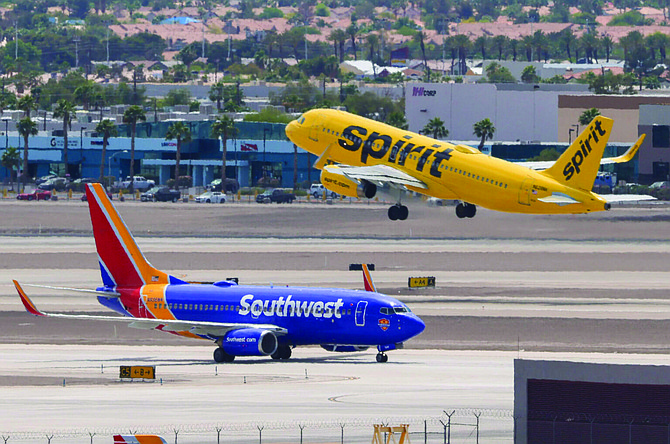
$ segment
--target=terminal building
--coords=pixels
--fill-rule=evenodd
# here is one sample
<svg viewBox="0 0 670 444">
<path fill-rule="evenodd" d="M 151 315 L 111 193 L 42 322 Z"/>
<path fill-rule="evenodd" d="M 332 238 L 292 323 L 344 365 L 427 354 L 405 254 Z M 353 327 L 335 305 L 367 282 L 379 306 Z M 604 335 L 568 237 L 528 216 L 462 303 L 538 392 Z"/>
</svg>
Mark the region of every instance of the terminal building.
<svg viewBox="0 0 670 444">
<path fill-rule="evenodd" d="M 295 178 L 297 183 L 318 180 L 318 173 L 310 167 L 316 158 L 303 150 L 296 148 L 285 136 L 283 124 L 236 122 L 238 134 L 229 138 L 227 144 L 226 176 L 236 178 L 242 187 L 256 186 L 263 177 L 268 185 L 280 187 L 293 187 Z M 186 122 L 192 133 L 192 141 L 181 145 L 181 175 L 192 176 L 192 187 L 202 187 L 221 176 L 222 154 L 222 141 L 210 137 L 212 120 Z M 174 175 L 177 140 L 166 140 L 165 135 L 172 121 L 154 123 L 138 123 L 135 144 L 135 173 L 157 178 L 163 184 Z M 71 178 L 85 177 L 98 178 L 102 159 L 102 137 L 81 125 L 68 133 L 68 160 Z M 29 177 L 39 177 L 58 170 L 64 174 L 63 165 L 64 138 L 61 130 L 40 131 L 38 135 L 29 138 Z M 118 179 L 127 177 L 130 171 L 131 147 L 130 129 L 128 125 L 119 125 L 118 136 L 110 138 L 105 158 L 104 174 Z M 0 138 L 0 153 L 7 147 L 18 147 L 23 156 L 24 142 L 19 133 L 8 128 Z M 11 173 L 5 168 L 0 168 L 0 180 L 7 182 Z"/>
</svg>

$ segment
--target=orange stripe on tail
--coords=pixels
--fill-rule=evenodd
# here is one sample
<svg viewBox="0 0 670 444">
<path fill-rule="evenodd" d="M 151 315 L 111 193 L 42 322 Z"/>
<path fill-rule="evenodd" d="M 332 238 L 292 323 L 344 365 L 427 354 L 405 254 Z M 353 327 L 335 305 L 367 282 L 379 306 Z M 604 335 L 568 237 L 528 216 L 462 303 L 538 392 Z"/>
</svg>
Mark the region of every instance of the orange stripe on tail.
<svg viewBox="0 0 670 444">
<path fill-rule="evenodd" d="M 367 264 L 362 264 L 363 275 L 364 281 L 365 290 L 371 292 L 377 292 L 377 291 L 369 271 Z"/>
<path fill-rule="evenodd" d="M 102 268 L 111 278 L 116 287 L 140 287 L 146 284 L 169 284 L 170 280 L 167 274 L 154 268 L 143 255 L 130 232 L 100 183 L 87 184 L 86 192 L 96 245 Z"/>
</svg>

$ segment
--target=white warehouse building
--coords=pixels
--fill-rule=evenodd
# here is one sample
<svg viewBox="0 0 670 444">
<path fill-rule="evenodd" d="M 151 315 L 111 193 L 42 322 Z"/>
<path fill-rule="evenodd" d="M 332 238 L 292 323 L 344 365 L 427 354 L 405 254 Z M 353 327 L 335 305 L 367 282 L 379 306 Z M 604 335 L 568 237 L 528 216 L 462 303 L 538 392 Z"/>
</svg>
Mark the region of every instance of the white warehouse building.
<svg viewBox="0 0 670 444">
<path fill-rule="evenodd" d="M 527 84 L 498 84 L 426 83 L 408 83 L 405 89 L 405 109 L 410 131 L 419 132 L 432 118 L 439 117 L 449 131 L 449 140 L 473 140 L 477 139 L 473 132 L 473 124 L 488 117 L 493 123 L 496 129 L 493 141 L 504 142 L 526 141 L 541 142 L 554 142 L 558 140 L 558 96 L 566 94 L 576 95 L 589 93 L 587 85 Z"/>
</svg>

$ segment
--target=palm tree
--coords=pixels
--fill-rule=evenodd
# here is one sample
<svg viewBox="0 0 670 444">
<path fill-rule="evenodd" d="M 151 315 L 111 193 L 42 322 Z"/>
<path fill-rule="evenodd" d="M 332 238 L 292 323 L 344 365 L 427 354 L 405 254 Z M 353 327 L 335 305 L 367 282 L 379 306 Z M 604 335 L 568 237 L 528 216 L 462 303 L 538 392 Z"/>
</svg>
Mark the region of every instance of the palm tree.
<svg viewBox="0 0 670 444">
<path fill-rule="evenodd" d="M 408 123 L 404 113 L 399 111 L 394 111 L 389 114 L 386 122 L 387 124 L 404 130 L 408 130 Z"/>
<path fill-rule="evenodd" d="M 571 48 L 574 48 L 576 44 L 576 38 L 571 29 L 566 29 L 560 33 L 559 38 L 559 44 L 566 50 L 569 62 L 571 62 Z"/>
<path fill-rule="evenodd" d="M 498 60 L 501 61 L 503 57 L 503 54 L 507 46 L 508 46 L 509 38 L 503 35 L 498 35 L 494 37 L 493 36 L 492 42 L 493 40 L 493 45 L 498 51 Z"/>
<path fill-rule="evenodd" d="M 38 130 L 37 123 L 33 121 L 30 117 L 25 117 L 18 122 L 17 129 L 19 133 L 24 139 L 24 150 L 23 157 L 22 178 L 23 185 L 24 189 L 28 173 L 28 142 L 30 135 L 35 136 L 38 134 Z"/>
<path fill-rule="evenodd" d="M 20 153 L 18 148 L 14 147 L 10 147 L 5 149 L 1 157 L 0 156 L 0 161 L 4 167 L 10 171 L 10 181 L 12 184 L 15 179 L 19 179 L 16 175 L 20 162 Z M 18 190 L 18 183 L 17 188 Z"/>
<path fill-rule="evenodd" d="M 225 115 L 223 115 L 218 117 L 216 121 L 212 125 L 211 132 L 211 136 L 217 139 L 222 139 L 222 168 L 221 177 L 222 191 L 225 192 L 226 178 L 226 173 L 227 141 L 228 137 L 236 134 L 237 130 L 235 123 L 231 118 Z"/>
<path fill-rule="evenodd" d="M 428 122 L 423 128 L 420 132 L 423 134 L 427 134 L 432 135 L 434 139 L 439 139 L 448 137 L 449 132 L 444 125 L 444 123 L 439 117 L 435 117 Z"/>
<path fill-rule="evenodd" d="M 35 99 L 32 95 L 28 94 L 20 98 L 17 103 L 16 108 L 20 110 L 24 111 L 24 117 L 29 117 L 31 111 L 37 109 L 37 104 Z"/>
<path fill-rule="evenodd" d="M 100 170 L 99 179 L 100 183 L 103 183 L 104 175 L 104 170 L 107 145 L 108 147 L 109 138 L 118 135 L 117 126 L 109 119 L 104 119 L 97 124 L 95 129 L 97 133 L 103 137 L 103 144 L 101 158 Z"/>
<path fill-rule="evenodd" d="M 419 43 L 422 54 L 424 65 L 424 69 L 426 74 L 425 77 L 426 81 L 430 81 L 430 69 L 427 63 L 424 40 L 426 36 L 422 31 L 417 31 L 414 35 L 413 40 Z"/>
<path fill-rule="evenodd" d="M 178 184 L 180 165 L 181 145 L 183 141 L 187 143 L 191 141 L 191 133 L 190 128 L 186 126 L 184 122 L 176 122 L 168 128 L 166 135 L 166 140 L 176 139 L 177 143 L 176 153 L 175 176 L 175 188 L 178 188 Z"/>
<path fill-rule="evenodd" d="M 457 49 L 459 62 L 458 65 L 459 66 L 458 73 L 460 75 L 465 75 L 467 72 L 467 66 L 466 62 L 468 51 L 471 47 L 471 43 L 469 37 L 464 34 L 459 34 L 454 36 L 453 43 L 454 47 Z"/>
<path fill-rule="evenodd" d="M 474 134 L 481 139 L 478 148 L 481 151 L 487 139 L 492 139 L 494 134 L 496 130 L 492 122 L 487 118 L 477 122 L 473 126 Z"/>
<path fill-rule="evenodd" d="M 86 82 L 77 87 L 74 91 L 74 96 L 76 101 L 80 102 L 85 110 L 89 110 L 90 106 L 95 100 L 96 96 L 99 92 L 100 87 L 92 81 L 86 81 Z"/>
<path fill-rule="evenodd" d="M 139 105 L 131 105 L 124 113 L 123 118 L 123 122 L 130 125 L 131 131 L 131 151 L 130 174 L 130 192 L 134 193 L 134 166 L 135 146 L 136 126 L 138 121 L 146 121 L 146 116 L 144 111 Z"/>
<path fill-rule="evenodd" d="M 63 130 L 64 146 L 63 157 L 66 175 L 69 173 L 68 154 L 68 129 L 71 129 L 71 123 L 76 117 L 75 105 L 65 99 L 59 99 L 53 114 L 54 118 L 62 118 L 63 122 Z"/>
<path fill-rule="evenodd" d="M 583 126 L 587 126 L 595 117 L 601 115 L 600 111 L 596 108 L 591 108 L 586 110 L 580 115 L 578 119 L 578 123 Z"/>
<path fill-rule="evenodd" d="M 359 33 L 359 29 L 356 23 L 351 23 L 346 29 L 346 31 L 347 35 L 351 38 L 352 46 L 354 56 L 354 60 L 357 60 L 356 41 L 356 37 Z"/>
<path fill-rule="evenodd" d="M 221 109 L 221 102 L 224 98 L 224 92 L 225 86 L 222 80 L 213 85 L 210 89 L 209 94 L 209 100 L 216 101 L 217 105 L 217 110 L 220 111 Z"/>
</svg>

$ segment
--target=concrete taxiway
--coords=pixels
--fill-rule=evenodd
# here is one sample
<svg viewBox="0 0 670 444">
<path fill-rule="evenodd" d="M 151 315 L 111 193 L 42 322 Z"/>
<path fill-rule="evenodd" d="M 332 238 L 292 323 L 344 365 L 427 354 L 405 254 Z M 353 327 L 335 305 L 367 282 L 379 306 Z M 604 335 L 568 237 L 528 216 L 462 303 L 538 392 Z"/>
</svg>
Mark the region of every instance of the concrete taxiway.
<svg viewBox="0 0 670 444">
<path fill-rule="evenodd" d="M 314 348 L 296 349 L 291 361 L 278 363 L 266 358 L 239 359 L 232 365 L 214 365 L 211 344 L 118 326 L 35 318 L 24 313 L 11 281 L 93 289 L 100 281 L 86 207 L 79 202 L 29 203 L 22 205 L 0 201 L 0 350 L 1 433 L 37 442 L 48 433 L 58 433 L 59 442 L 88 442 L 87 430 L 96 433 L 133 430 L 155 431 L 184 442 L 215 442 L 217 426 L 232 431 L 227 440 L 257 441 L 261 432 L 264 440 L 298 442 L 301 423 L 308 441 L 339 442 L 341 430 L 337 421 L 345 425 L 345 441 L 370 442 L 372 422 L 386 418 L 409 421 L 414 432 L 426 425 L 441 443 L 443 410 L 457 409 L 462 424 L 470 424 L 473 412 L 482 412 L 483 442 L 512 442 L 512 359 L 568 359 L 595 362 L 670 364 L 666 351 L 670 338 L 670 229 L 670 210 L 664 207 L 621 208 L 605 213 L 574 216 L 522 216 L 480 211 L 473 220 L 456 220 L 452 208 L 410 207 L 410 220 L 402 223 L 385 220 L 385 207 L 341 204 L 277 206 L 242 204 L 216 206 L 122 203 L 118 207 L 148 259 L 156 266 L 185 279 L 207 281 L 236 277 L 246 284 L 328 286 L 362 289 L 361 272 L 348 272 L 348 263 L 375 263 L 374 279 L 379 290 L 407 302 L 426 322 L 427 330 L 402 350 L 390 353 L 389 364 L 374 363 L 374 352 L 340 355 Z M 40 308 L 52 311 L 104 312 L 91 296 L 25 287 Z M 155 365 L 164 382 L 119 382 L 118 367 L 123 364 Z M 408 290 L 408 276 L 436 276 L 435 289 Z M 472 428 L 453 429 L 464 440 L 474 432 Z"/>
</svg>

